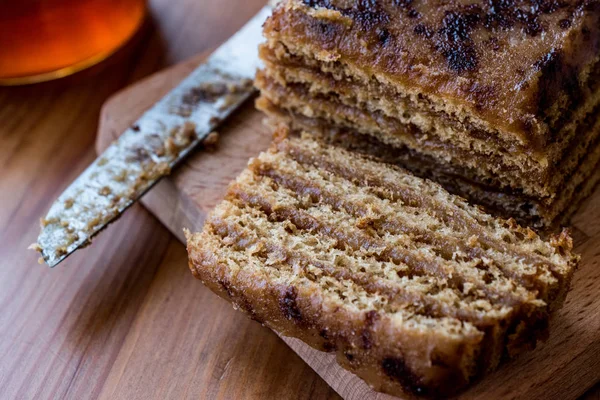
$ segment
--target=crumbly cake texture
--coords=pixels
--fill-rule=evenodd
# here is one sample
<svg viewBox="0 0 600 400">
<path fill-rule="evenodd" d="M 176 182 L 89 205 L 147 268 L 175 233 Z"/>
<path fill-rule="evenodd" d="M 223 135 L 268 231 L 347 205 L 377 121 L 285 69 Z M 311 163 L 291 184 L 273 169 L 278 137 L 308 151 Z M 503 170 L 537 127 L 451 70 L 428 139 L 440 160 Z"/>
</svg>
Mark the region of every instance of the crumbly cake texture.
<svg viewBox="0 0 600 400">
<path fill-rule="evenodd" d="M 397 147 L 387 145 L 371 135 L 364 135 L 352 129 L 332 125 L 323 120 L 294 114 L 275 106 L 264 97 L 257 100 L 257 106 L 269 116 L 268 120 L 275 129 L 283 125 L 290 128 L 296 133 L 307 132 L 329 143 L 353 151 L 375 157 L 382 161 L 400 166 L 418 176 L 438 182 L 447 190 L 483 207 L 489 212 L 495 215 L 511 216 L 517 219 L 520 223 L 549 231 L 566 224 L 581 202 L 591 194 L 600 180 L 600 137 L 595 143 L 581 142 L 577 147 L 586 149 L 586 153 L 575 167 L 563 162 L 561 170 L 570 170 L 561 174 L 563 183 L 558 187 L 556 196 L 542 198 L 524 195 L 521 191 L 505 187 L 500 180 L 492 178 L 484 180 L 479 179 L 477 169 L 444 163 L 437 159 L 417 152 L 405 146 Z"/>
<path fill-rule="evenodd" d="M 298 125 L 312 119 L 320 124 L 315 133 L 336 130 L 344 135 L 364 135 L 398 150 L 408 149 L 422 158 L 434 160 L 440 171 L 463 169 L 472 186 L 488 186 L 499 192 L 525 199 L 519 212 L 541 226 L 549 225 L 565 215 L 564 204 L 570 204 L 572 199 L 559 199 L 564 191 L 580 192 L 568 188 L 574 175 L 582 176 L 586 184 L 597 164 L 594 152 L 600 140 L 600 122 L 597 117 L 600 106 L 600 2 L 596 0 L 494 0 L 445 2 L 434 0 L 345 1 L 341 0 L 285 0 L 278 6 L 263 28 L 267 42 L 259 49 L 266 68 L 257 75 L 256 85 L 262 92 L 258 105 L 277 121 L 290 119 Z"/>
<path fill-rule="evenodd" d="M 290 138 L 280 135 L 268 151 L 251 160 L 247 169 L 231 185 L 224 201 L 210 214 L 201 233 L 186 232 L 190 269 L 204 284 L 256 320 L 282 334 L 297 337 L 319 350 L 336 352 L 339 364 L 360 376 L 376 390 L 398 395 L 446 396 L 462 390 L 484 374 L 495 369 L 501 361 L 534 347 L 537 341 L 546 338 L 549 318 L 563 303 L 579 258 L 571 253 L 572 241 L 566 230 L 546 242 L 530 229 L 521 227 L 512 220 L 497 219 L 444 190 L 439 184 L 418 178 L 401 169 L 306 137 Z"/>
</svg>

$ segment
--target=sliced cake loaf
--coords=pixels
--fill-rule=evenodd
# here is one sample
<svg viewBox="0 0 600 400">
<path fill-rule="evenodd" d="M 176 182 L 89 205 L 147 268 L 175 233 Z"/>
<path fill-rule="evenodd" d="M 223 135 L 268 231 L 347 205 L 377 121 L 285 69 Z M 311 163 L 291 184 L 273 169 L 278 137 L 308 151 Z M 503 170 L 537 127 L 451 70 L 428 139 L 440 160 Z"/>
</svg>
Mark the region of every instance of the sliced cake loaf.
<svg viewBox="0 0 600 400">
<path fill-rule="evenodd" d="M 496 368 L 501 360 L 532 348 L 547 335 L 549 318 L 565 299 L 578 258 L 571 253 L 572 241 L 566 231 L 547 242 L 514 222 L 494 218 L 444 190 L 440 185 L 414 176 L 401 169 L 311 139 L 287 138 L 282 134 L 268 151 L 257 157 L 230 187 L 224 201 L 210 214 L 201 233 L 186 232 L 190 268 L 208 287 L 256 320 L 282 334 L 299 338 L 322 351 L 336 351 L 339 364 L 360 376 L 375 389 L 393 394 L 446 395 L 462 390 L 481 375 Z"/>
<path fill-rule="evenodd" d="M 284 121 L 296 131 L 307 131 L 362 152 L 388 155 L 388 159 L 417 174 L 437 181 L 450 190 L 503 215 L 512 215 L 540 227 L 563 223 L 578 201 L 591 192 L 600 175 L 595 173 L 600 163 L 600 0 L 517 0 L 513 1 L 473 0 L 442 1 L 438 0 L 284 0 L 265 24 L 264 33 L 267 41 L 259 50 L 266 67 L 257 75 L 256 84 L 262 93 L 257 105 L 276 123 Z"/>
</svg>

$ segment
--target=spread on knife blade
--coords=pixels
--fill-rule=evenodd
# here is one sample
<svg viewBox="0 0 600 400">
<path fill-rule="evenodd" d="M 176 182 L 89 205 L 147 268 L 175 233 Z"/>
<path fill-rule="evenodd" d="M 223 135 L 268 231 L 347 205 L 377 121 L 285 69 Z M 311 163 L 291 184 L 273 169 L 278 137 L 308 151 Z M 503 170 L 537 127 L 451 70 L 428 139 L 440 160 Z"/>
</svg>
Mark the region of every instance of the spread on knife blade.
<svg viewBox="0 0 600 400">
<path fill-rule="evenodd" d="M 254 93 L 252 78 L 260 64 L 256 50 L 261 38 L 261 26 L 271 9 L 266 7 L 244 27 L 212 55 L 206 63 L 202 65 L 123 133 L 101 156 L 72 183 L 52 206 L 46 217 L 41 220 L 42 228 L 37 243 L 29 247 L 41 253 L 44 261 L 53 267 L 75 250 L 90 243 L 91 238 L 119 216 L 162 177 L 169 174 L 172 168 L 196 147 L 203 144 L 209 145 L 215 141 L 216 134 L 211 134 L 217 125 Z"/>
</svg>

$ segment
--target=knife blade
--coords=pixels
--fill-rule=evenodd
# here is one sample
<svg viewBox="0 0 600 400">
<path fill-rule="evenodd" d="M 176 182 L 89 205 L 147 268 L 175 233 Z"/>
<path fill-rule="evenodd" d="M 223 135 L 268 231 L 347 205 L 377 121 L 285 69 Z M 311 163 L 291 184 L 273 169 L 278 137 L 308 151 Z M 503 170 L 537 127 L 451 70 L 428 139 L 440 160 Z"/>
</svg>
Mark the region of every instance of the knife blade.
<svg viewBox="0 0 600 400">
<path fill-rule="evenodd" d="M 201 145 L 221 122 L 255 92 L 251 84 L 256 71 L 261 65 L 258 56 L 257 48 L 262 39 L 262 24 L 271 13 L 272 7 L 268 5 L 262 9 L 241 29 L 210 56 L 206 63 L 202 64 L 169 93 L 145 113 L 112 144 L 66 189 L 52 205 L 46 217 L 41 220 L 41 232 L 36 243 L 29 247 L 41 253 L 43 260 L 52 268 L 76 250 L 91 243 L 91 239 L 119 216 L 153 186 L 158 180 L 166 175 L 195 148 Z"/>
</svg>

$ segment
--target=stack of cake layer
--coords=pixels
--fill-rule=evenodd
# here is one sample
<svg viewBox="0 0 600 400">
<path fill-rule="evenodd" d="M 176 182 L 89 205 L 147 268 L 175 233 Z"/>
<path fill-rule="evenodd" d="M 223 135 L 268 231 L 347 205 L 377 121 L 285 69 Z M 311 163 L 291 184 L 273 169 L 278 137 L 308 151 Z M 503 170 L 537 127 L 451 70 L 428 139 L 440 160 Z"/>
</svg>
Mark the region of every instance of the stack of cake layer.
<svg viewBox="0 0 600 400">
<path fill-rule="evenodd" d="M 546 336 L 549 318 L 563 304 L 578 258 L 571 253 L 572 240 L 565 232 L 545 242 L 529 228 L 522 228 L 513 221 L 494 218 L 428 180 L 423 180 L 394 166 L 369 160 L 355 153 L 306 138 L 279 139 L 269 151 L 254 159 L 231 187 L 224 201 L 210 214 L 201 233 L 186 233 L 191 271 L 210 288 L 255 319 L 285 335 L 300 338 L 317 349 L 337 352 L 338 362 L 367 381 L 374 389 L 398 395 L 411 394 L 442 396 L 458 392 L 480 376 L 497 367 L 501 360 L 531 348 Z"/>
<path fill-rule="evenodd" d="M 600 121 L 597 116 L 600 105 L 600 6 L 597 0 L 507 0 L 459 1 L 421 0 L 356 1 L 338 0 L 285 0 L 278 6 L 263 28 L 267 41 L 259 50 L 266 68 L 258 73 L 256 83 L 262 93 L 256 104 L 268 114 L 274 126 L 284 122 L 296 131 L 309 131 L 337 144 L 396 163 L 418 175 L 436 180 L 449 190 L 502 215 L 511 215 L 534 226 L 545 227 L 564 222 L 580 200 L 591 192 L 600 174 L 594 174 L 600 161 Z"/>
</svg>

